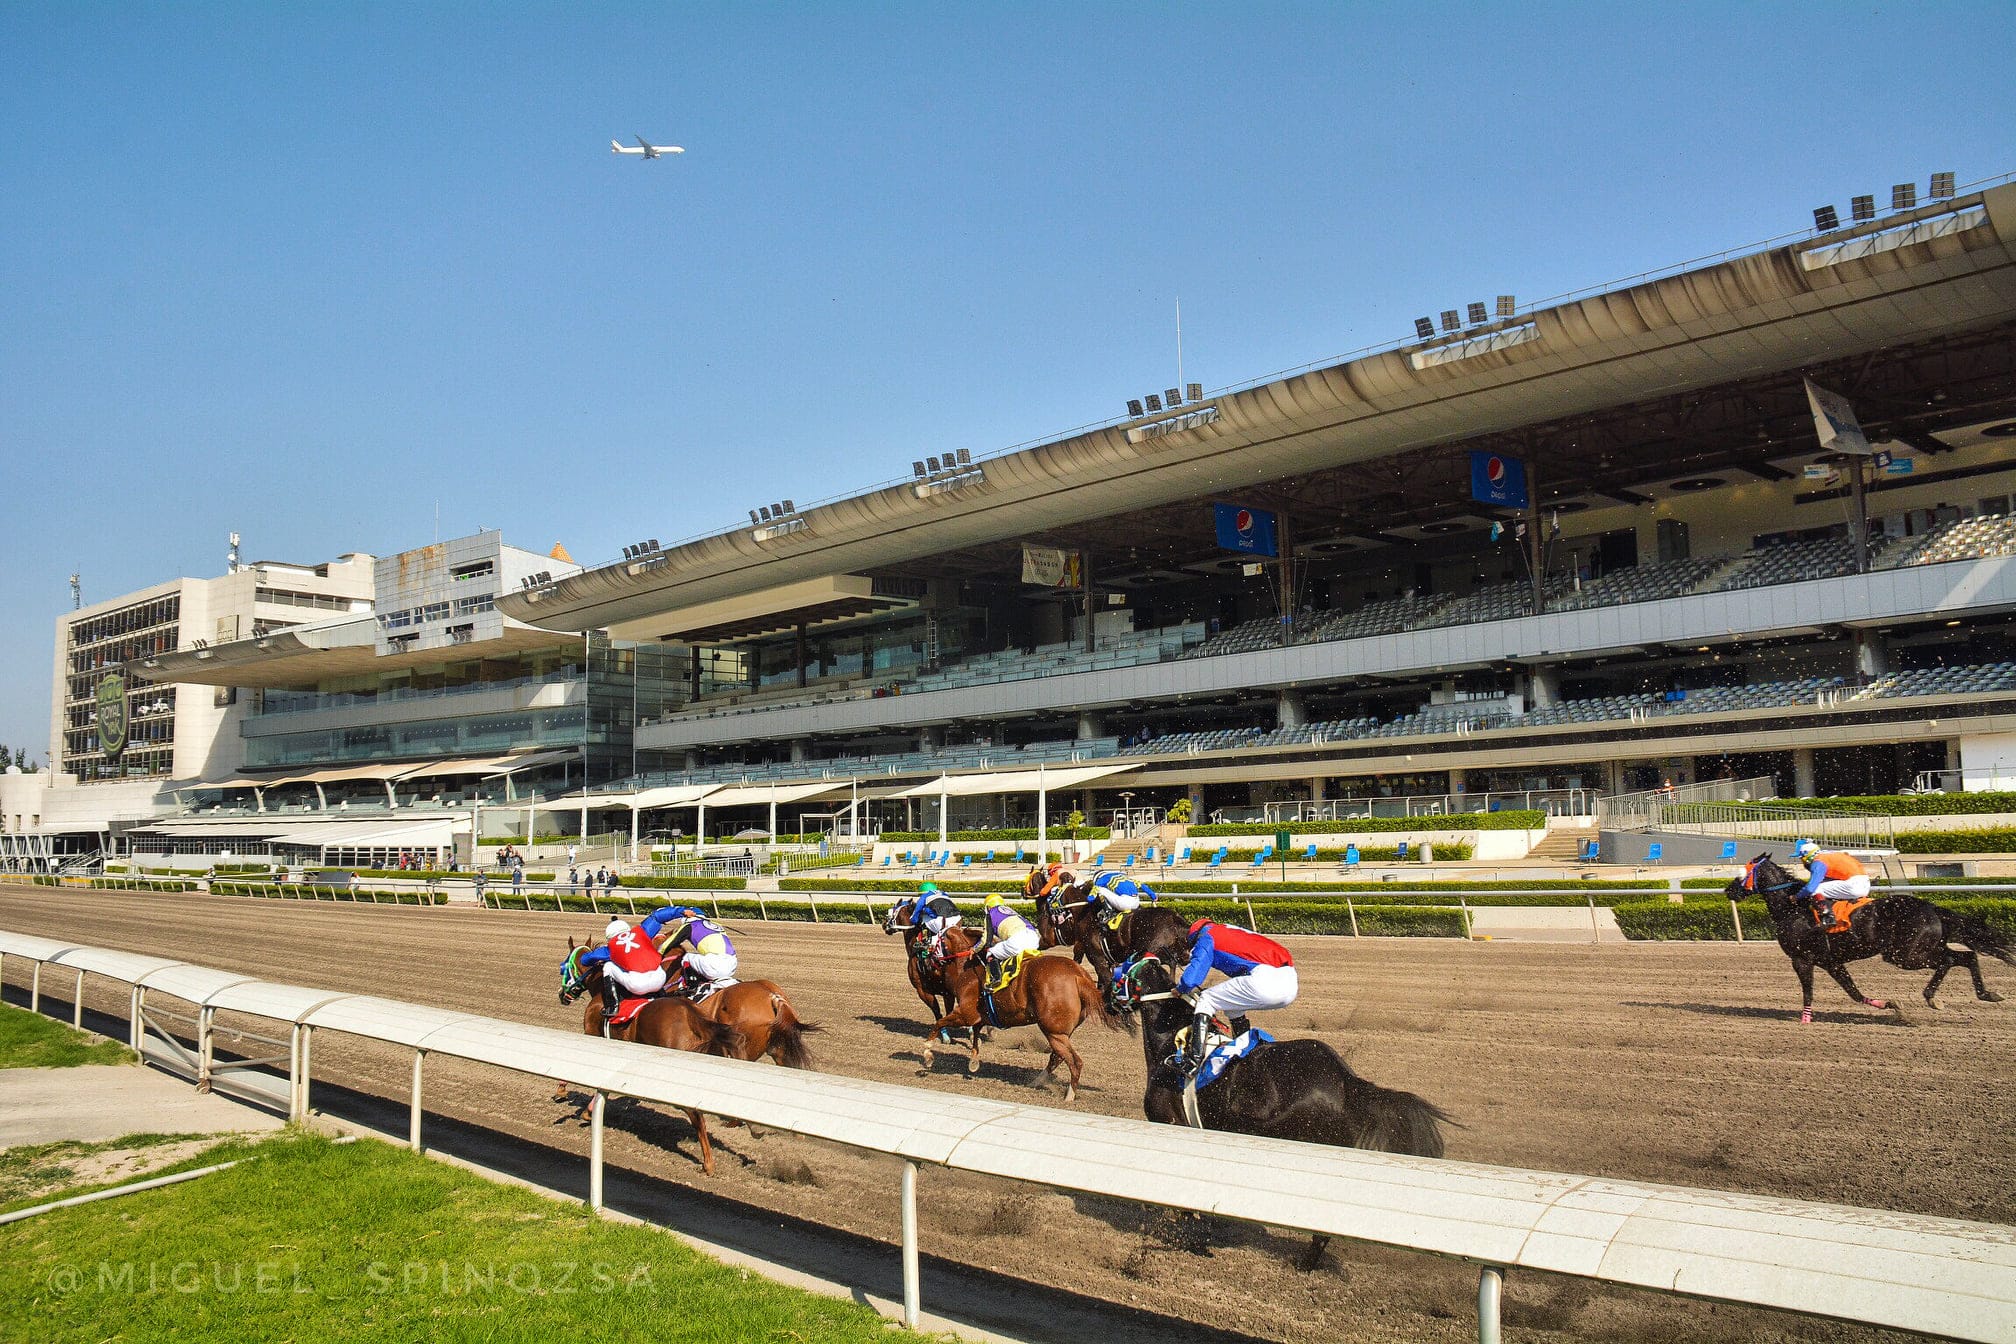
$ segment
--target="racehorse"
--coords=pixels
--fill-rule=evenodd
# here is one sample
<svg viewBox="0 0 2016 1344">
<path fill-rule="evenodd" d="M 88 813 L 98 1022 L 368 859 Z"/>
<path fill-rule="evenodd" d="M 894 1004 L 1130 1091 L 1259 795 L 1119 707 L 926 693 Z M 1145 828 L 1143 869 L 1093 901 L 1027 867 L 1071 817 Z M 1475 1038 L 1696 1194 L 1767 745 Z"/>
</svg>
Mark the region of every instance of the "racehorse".
<svg viewBox="0 0 2016 1344">
<path fill-rule="evenodd" d="M 921 1063 L 928 1071 L 934 1060 L 933 1042 L 954 1028 L 971 1028 L 968 1073 L 977 1073 L 980 1065 L 978 1028 L 984 1017 L 989 1025 L 1005 1028 L 1035 1024 L 1045 1035 L 1050 1051 L 1043 1074 L 1049 1078 L 1061 1062 L 1069 1071 L 1065 1100 L 1073 1102 L 1084 1064 L 1069 1038 L 1090 1017 L 1112 1030 L 1122 1030 L 1127 1024 L 1106 1005 L 1091 976 L 1072 961 L 1038 955 L 1025 960 L 1019 973 L 991 997 L 991 1014 L 982 1009 L 982 966 L 976 965 L 972 942 L 962 929 L 951 929 L 943 935 L 947 958 L 941 977 L 951 1006 L 928 1033 Z"/>
<path fill-rule="evenodd" d="M 966 950 L 953 954 L 912 920 L 919 898 L 913 897 L 891 905 L 883 921 L 885 936 L 903 929 L 907 974 L 913 989 L 935 1020 L 950 1011 L 955 1002 L 944 973 L 952 960 L 971 957 L 970 944 Z M 977 1057 L 980 1029 L 976 1024 L 971 1030 L 971 1045 Z M 952 1039 L 949 1032 L 940 1032 L 940 1039 L 948 1044 Z"/>
<path fill-rule="evenodd" d="M 704 1017 L 694 1005 L 678 997 L 652 998 L 625 1023 L 608 1029 L 609 1038 L 676 1050 L 734 1058 L 745 1057 L 746 1040 L 736 1027 Z M 580 963 L 580 951 L 569 938 L 569 954 L 563 963 L 560 1002 L 568 1005 L 585 994 L 584 1035 L 604 1036 L 602 989 L 605 968 L 599 963 L 584 969 Z M 680 1107 L 697 1133 L 703 1173 L 713 1175 L 711 1144 L 705 1117 L 699 1110 Z M 556 1101 L 566 1101 L 570 1091 L 563 1082 L 554 1096 Z M 576 1115 L 587 1112 L 585 1102 Z"/>
<path fill-rule="evenodd" d="M 1980 1000 L 1997 1003 L 2002 997 L 1985 987 L 1978 956 L 1983 952 L 2016 966 L 2016 944 L 1973 916 L 1955 912 L 1909 894 L 1885 894 L 1854 912 L 1847 932 L 1828 933 L 1816 923 L 1809 908 L 1793 900 L 1790 893 L 1804 885 L 1766 854 L 1759 854 L 1724 892 L 1733 903 L 1752 893 L 1763 896 L 1781 948 L 1791 960 L 1802 989 L 1801 1023 L 1812 1022 L 1813 967 L 1824 968 L 1854 1001 L 1879 1010 L 1893 1006 L 1886 1001 L 1864 997 L 1847 972 L 1847 962 L 1877 956 L 1901 969 L 1934 971 L 1922 994 L 1928 1007 L 1936 1009 L 1935 994 L 1945 975 L 1956 965 L 1966 967 Z M 1967 949 L 1956 953 L 1953 943 Z"/>
<path fill-rule="evenodd" d="M 1433 1158 L 1444 1155 L 1443 1123 L 1454 1123 L 1444 1111 L 1415 1094 L 1381 1087 L 1357 1075 L 1330 1045 L 1318 1040 L 1299 1039 L 1259 1044 L 1251 1053 L 1228 1062 L 1215 1080 L 1193 1094 L 1201 1128 Z M 1176 1066 L 1179 1032 L 1192 1025 L 1192 1005 L 1175 991 L 1182 961 L 1168 962 L 1153 954 L 1139 954 L 1123 970 L 1119 998 L 1124 1009 L 1140 1011 L 1147 1078 L 1142 1107 L 1149 1121 L 1187 1125 L 1183 1097 L 1186 1081 Z M 1301 1267 L 1312 1270 L 1319 1262 L 1330 1237 L 1316 1233 Z"/>
<path fill-rule="evenodd" d="M 767 1056 L 784 1068 L 811 1068 L 811 1061 L 802 1037 L 821 1028 L 801 1020 L 778 986 L 767 980 L 750 980 L 719 989 L 692 1005 L 706 1018 L 730 1026 L 741 1034 L 744 1044 L 732 1057 L 751 1061 Z M 667 959 L 668 985 L 678 982 L 683 953 Z"/>
<path fill-rule="evenodd" d="M 1109 985 L 1112 971 L 1126 953 L 1115 951 L 1127 947 L 1130 924 L 1141 911 L 1125 912 L 1110 929 L 1100 917 L 1098 907 L 1091 904 L 1095 879 L 1077 880 L 1073 873 L 1060 870 L 1053 884 L 1045 867 L 1037 864 L 1026 877 L 1022 895 L 1035 903 L 1039 948 L 1070 947 L 1075 961 L 1090 961 L 1096 982 L 1103 987 Z"/>
</svg>

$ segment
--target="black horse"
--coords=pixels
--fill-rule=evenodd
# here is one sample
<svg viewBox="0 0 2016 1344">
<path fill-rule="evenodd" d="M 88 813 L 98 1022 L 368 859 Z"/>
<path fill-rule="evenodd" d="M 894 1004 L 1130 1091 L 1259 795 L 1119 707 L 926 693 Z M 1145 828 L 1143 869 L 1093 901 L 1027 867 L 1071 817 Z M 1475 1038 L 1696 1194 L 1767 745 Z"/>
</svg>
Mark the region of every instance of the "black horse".
<svg viewBox="0 0 2016 1344">
<path fill-rule="evenodd" d="M 1370 1150 L 1433 1157 L 1445 1153 L 1440 1126 L 1450 1117 L 1415 1094 L 1380 1087 L 1358 1076 L 1329 1045 L 1311 1038 L 1268 1043 L 1227 1065 L 1216 1080 L 1196 1093 L 1197 1114 L 1204 1128 Z M 1136 958 L 1123 972 L 1122 1003 L 1140 1010 L 1147 1070 L 1144 1113 L 1151 1122 L 1185 1124 L 1182 1094 L 1186 1081 L 1175 1065 L 1178 1032 L 1192 1024 L 1192 1006 L 1176 993 L 1177 970 L 1154 955 Z"/>
<path fill-rule="evenodd" d="M 1812 1021 L 1813 968 L 1824 968 L 1854 1001 L 1880 1010 L 1892 1006 L 1885 1001 L 1864 997 L 1848 974 L 1845 964 L 1876 955 L 1902 969 L 1934 971 L 1922 994 L 1928 1007 L 1936 1008 L 1935 994 L 1944 977 L 1955 965 L 1967 968 L 1979 999 L 1996 1003 L 2002 998 L 1985 987 L 1978 957 L 1983 952 L 2016 966 L 2016 945 L 1978 919 L 1903 893 L 1882 896 L 1855 912 L 1847 932 L 1827 933 L 1815 922 L 1810 907 L 1794 900 L 1792 893 L 1804 885 L 1766 854 L 1760 854 L 1725 890 L 1732 903 L 1752 893 L 1763 896 L 1780 946 L 1791 960 L 1803 992 L 1802 1024 Z"/>
</svg>

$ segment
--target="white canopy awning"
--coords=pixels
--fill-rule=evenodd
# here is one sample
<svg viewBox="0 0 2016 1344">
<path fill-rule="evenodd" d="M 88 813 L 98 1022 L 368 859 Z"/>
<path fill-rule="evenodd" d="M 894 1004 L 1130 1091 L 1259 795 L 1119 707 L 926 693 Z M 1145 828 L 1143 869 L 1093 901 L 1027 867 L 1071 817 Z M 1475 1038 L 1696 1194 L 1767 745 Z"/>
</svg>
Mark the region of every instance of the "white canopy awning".
<svg viewBox="0 0 2016 1344">
<path fill-rule="evenodd" d="M 643 790 L 633 796 L 635 807 L 639 809 L 659 808 L 691 805 L 703 799 L 712 800 L 709 796 L 719 790 L 721 786 L 714 784 L 696 784 L 677 786 L 661 786 Z"/>
<path fill-rule="evenodd" d="M 452 819 L 441 818 L 423 821 L 388 824 L 384 821 L 353 821 L 327 822 L 295 828 L 273 836 L 272 843 L 311 846 L 371 847 L 397 845 L 443 846 L 449 843 L 454 824 Z"/>
<path fill-rule="evenodd" d="M 498 773 L 498 768 L 509 761 L 509 757 L 484 757 L 480 758 L 438 761 L 419 766 L 409 766 L 406 772 L 400 776 L 401 781 L 427 778 L 472 775 L 489 775 Z"/>
<path fill-rule="evenodd" d="M 831 779 L 808 783 L 755 784 L 724 787 L 706 797 L 705 801 L 708 808 L 733 806 L 767 805 L 772 802 L 786 804 L 831 791 L 836 787 Z"/>
<path fill-rule="evenodd" d="M 581 752 L 577 749 L 539 751 L 513 756 L 499 757 L 495 763 L 498 768 L 490 773 L 507 774 L 530 768 L 581 759 Z"/>
<path fill-rule="evenodd" d="M 1099 778 L 1140 768 L 1136 763 L 1094 766 L 1073 766 L 940 777 L 936 780 L 902 790 L 891 796 L 922 798 L 943 796 L 954 797 L 1061 790 L 1075 787 Z"/>
<path fill-rule="evenodd" d="M 531 805 L 531 810 L 539 812 L 580 812 L 584 807 L 591 811 L 615 808 L 631 808 L 637 795 L 628 793 L 587 794 L 584 802 L 583 796 L 578 794 L 539 802 Z M 506 803 L 497 805 L 504 812 L 518 810 L 518 805 Z"/>
<path fill-rule="evenodd" d="M 384 780 L 397 778 L 413 770 L 412 763 L 381 764 L 326 768 L 298 773 L 273 782 L 280 783 L 307 783 L 316 784 L 368 779 L 373 780 Z"/>
</svg>

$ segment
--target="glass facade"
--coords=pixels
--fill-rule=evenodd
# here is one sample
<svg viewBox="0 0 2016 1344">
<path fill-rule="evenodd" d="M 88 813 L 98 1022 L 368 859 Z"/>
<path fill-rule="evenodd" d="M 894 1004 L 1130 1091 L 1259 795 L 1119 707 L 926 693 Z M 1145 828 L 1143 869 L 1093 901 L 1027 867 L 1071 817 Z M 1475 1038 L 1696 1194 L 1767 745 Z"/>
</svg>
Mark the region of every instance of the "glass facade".
<svg viewBox="0 0 2016 1344">
<path fill-rule="evenodd" d="M 115 760 L 101 753 L 96 726 L 96 695 L 100 681 L 129 662 L 176 649 L 182 602 L 177 592 L 80 620 L 69 625 L 62 693 L 62 758 L 56 768 L 86 781 L 162 777 L 172 774 L 176 688 L 128 681 L 128 735 L 126 748 Z"/>
</svg>

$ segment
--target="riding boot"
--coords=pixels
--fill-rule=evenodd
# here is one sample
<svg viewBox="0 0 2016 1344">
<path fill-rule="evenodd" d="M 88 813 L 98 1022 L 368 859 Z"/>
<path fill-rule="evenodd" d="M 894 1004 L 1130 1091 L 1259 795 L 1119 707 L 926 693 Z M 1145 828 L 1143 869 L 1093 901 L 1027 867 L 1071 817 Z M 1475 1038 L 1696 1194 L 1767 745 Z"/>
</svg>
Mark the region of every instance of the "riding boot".
<svg viewBox="0 0 2016 1344">
<path fill-rule="evenodd" d="M 1198 1013 L 1194 1015 L 1188 1043 L 1186 1072 L 1194 1076 L 1204 1060 L 1211 1017 L 1210 1013 Z"/>
<path fill-rule="evenodd" d="M 1232 1035 L 1236 1038 L 1244 1034 L 1251 1029 L 1250 1019 L 1244 1013 L 1229 1017 L 1229 1024 Z"/>
<path fill-rule="evenodd" d="M 620 1006 L 620 991 L 613 979 L 605 975 L 602 981 L 602 994 L 603 1010 L 605 1019 L 614 1018 Z"/>
</svg>

